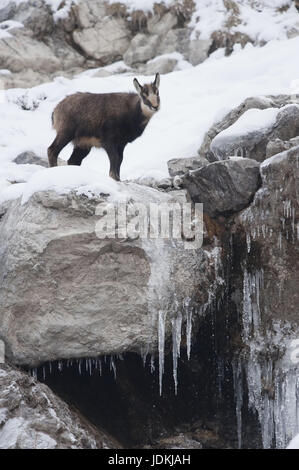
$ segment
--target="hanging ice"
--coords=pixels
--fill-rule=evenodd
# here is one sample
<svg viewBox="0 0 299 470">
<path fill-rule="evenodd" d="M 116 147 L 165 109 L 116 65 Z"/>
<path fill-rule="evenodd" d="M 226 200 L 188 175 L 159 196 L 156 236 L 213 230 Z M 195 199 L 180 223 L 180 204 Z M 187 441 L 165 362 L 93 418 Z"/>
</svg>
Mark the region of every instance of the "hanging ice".
<svg viewBox="0 0 299 470">
<path fill-rule="evenodd" d="M 162 385 L 164 370 L 164 364 L 165 342 L 165 328 L 166 312 L 160 310 L 159 312 L 158 329 L 158 339 L 159 361 L 159 390 L 161 396 L 162 394 Z"/>
<path fill-rule="evenodd" d="M 173 374 L 175 389 L 175 394 L 177 394 L 178 381 L 177 376 L 178 359 L 180 356 L 180 351 L 182 328 L 182 316 L 180 313 L 177 317 L 172 319 L 172 331 L 173 353 Z"/>
</svg>

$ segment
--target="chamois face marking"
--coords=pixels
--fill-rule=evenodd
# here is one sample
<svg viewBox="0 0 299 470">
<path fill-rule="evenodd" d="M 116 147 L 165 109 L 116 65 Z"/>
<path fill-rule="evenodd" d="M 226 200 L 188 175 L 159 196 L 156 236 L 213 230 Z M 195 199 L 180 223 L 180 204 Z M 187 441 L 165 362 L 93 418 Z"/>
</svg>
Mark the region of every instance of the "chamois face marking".
<svg viewBox="0 0 299 470">
<path fill-rule="evenodd" d="M 160 75 L 157 72 L 154 83 L 146 84 L 142 87 L 136 78 L 135 78 L 133 82 L 136 90 L 141 100 L 141 109 L 145 116 L 149 118 L 156 112 L 160 109 L 160 100 L 159 91 L 160 79 Z"/>
</svg>

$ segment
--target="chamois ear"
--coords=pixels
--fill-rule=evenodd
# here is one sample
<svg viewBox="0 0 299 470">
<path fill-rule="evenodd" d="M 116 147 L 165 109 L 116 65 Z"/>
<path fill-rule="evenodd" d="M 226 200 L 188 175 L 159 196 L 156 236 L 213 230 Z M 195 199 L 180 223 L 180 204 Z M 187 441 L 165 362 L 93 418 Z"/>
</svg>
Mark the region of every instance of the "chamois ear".
<svg viewBox="0 0 299 470">
<path fill-rule="evenodd" d="M 154 85 L 155 85 L 157 89 L 159 88 L 160 84 L 160 75 L 158 72 L 155 77 Z"/>
<path fill-rule="evenodd" d="M 140 95 L 142 90 L 142 87 L 138 81 L 137 78 L 134 78 L 133 83 L 138 94 Z"/>
</svg>

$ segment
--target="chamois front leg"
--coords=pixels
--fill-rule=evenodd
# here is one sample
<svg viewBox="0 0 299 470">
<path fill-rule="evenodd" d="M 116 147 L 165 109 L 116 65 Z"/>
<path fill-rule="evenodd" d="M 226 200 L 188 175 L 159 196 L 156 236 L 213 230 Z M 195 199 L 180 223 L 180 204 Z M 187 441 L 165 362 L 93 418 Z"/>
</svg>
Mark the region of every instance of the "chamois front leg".
<svg viewBox="0 0 299 470">
<path fill-rule="evenodd" d="M 108 155 L 110 163 L 110 167 L 109 176 L 115 180 L 120 182 L 120 177 L 119 173 L 120 169 L 120 166 L 119 159 L 120 161 L 119 152 L 116 144 L 109 144 L 104 146 L 104 148 L 106 151 Z"/>
<path fill-rule="evenodd" d="M 121 144 L 117 146 L 117 148 L 118 158 L 116 164 L 116 172 L 118 179 L 119 182 L 120 180 L 120 169 L 123 159 L 123 154 L 124 148 L 125 146 Z"/>
</svg>

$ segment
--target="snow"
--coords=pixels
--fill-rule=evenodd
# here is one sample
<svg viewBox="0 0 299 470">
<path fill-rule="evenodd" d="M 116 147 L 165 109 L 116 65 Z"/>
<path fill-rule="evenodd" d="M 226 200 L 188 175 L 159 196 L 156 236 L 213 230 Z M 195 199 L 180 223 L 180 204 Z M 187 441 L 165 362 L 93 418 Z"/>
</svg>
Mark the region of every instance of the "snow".
<svg viewBox="0 0 299 470">
<path fill-rule="evenodd" d="M 122 4 L 126 5 L 127 8 L 129 12 L 133 12 L 135 10 L 152 11 L 155 3 L 160 3 L 156 0 L 121 0 Z M 171 6 L 174 2 L 174 0 L 163 0 L 163 3 L 167 6 Z M 109 3 L 116 3 L 116 0 L 109 0 Z M 176 3 L 181 3 L 182 5 L 182 0 L 180 0 Z"/>
<path fill-rule="evenodd" d="M 264 168 L 268 167 L 270 165 L 280 163 L 286 158 L 287 152 L 288 151 L 286 151 L 278 154 L 276 154 L 263 161 L 261 165 L 261 169 Z"/>
<path fill-rule="evenodd" d="M 161 59 L 173 59 L 177 60 L 177 64 L 176 65 L 175 70 L 184 70 L 192 67 L 191 63 L 185 60 L 182 54 L 177 52 L 171 52 L 173 53 L 168 53 L 157 56 L 153 59 L 147 62 L 149 64 L 153 64 Z"/>
<path fill-rule="evenodd" d="M 235 123 L 220 133 L 215 137 L 214 142 L 223 139 L 221 138 L 234 137 L 244 135 L 253 132 L 258 131 L 265 130 L 269 128 L 274 125 L 278 112 L 279 114 L 280 109 L 276 108 L 269 108 L 264 110 L 256 109 L 250 109 L 245 112 Z"/>
<path fill-rule="evenodd" d="M 121 172 L 121 179 L 134 179 L 146 177 L 160 178 L 168 176 L 167 163 L 171 158 L 195 156 L 206 132 L 219 117 L 241 103 L 246 97 L 272 94 L 291 93 L 299 76 L 299 62 L 293 59 L 297 56 L 299 45 L 299 37 L 282 41 L 271 41 L 261 49 L 248 44 L 243 50 L 236 49 L 234 53 L 228 57 L 214 55 L 198 66 L 162 76 L 160 89 L 161 101 L 161 109 L 152 119 L 141 137 L 126 147 Z M 0 143 L 0 200 L 17 197 L 18 191 L 26 193 L 24 200 L 30 196 L 33 187 L 37 189 L 56 187 L 59 191 L 75 189 L 75 184 L 80 188 L 86 186 L 93 187 L 97 193 L 108 189 L 107 177 L 109 170 L 109 161 L 104 150 L 93 149 L 79 169 L 58 169 L 51 171 L 32 165 L 17 165 L 12 161 L 23 151 L 32 151 L 43 158 L 47 159 L 47 148 L 55 137 L 55 133 L 51 126 L 51 114 L 56 104 L 67 95 L 79 91 L 99 92 L 134 91 L 132 74 L 127 73 L 120 75 L 113 75 L 106 77 L 94 77 L 83 74 L 71 80 L 59 76 L 52 82 L 29 89 L 13 89 L 5 91 L 0 106 L 0 126 L 1 130 Z M 257 118 L 259 126 L 269 124 L 276 111 L 272 110 L 259 111 L 253 110 L 243 116 L 239 123 L 254 128 Z M 67 160 L 73 150 L 70 143 L 60 154 L 61 159 Z M 17 189 L 7 187 L 7 182 L 26 183 Z M 34 177 L 36 172 L 43 182 L 43 186 L 38 184 Z M 148 82 L 152 77 L 139 77 L 140 82 Z M 61 180 L 65 177 L 67 182 L 62 185 Z M 82 182 L 78 177 L 78 172 L 82 174 Z M 45 180 L 40 176 L 45 172 Z M 59 178 L 59 183 L 55 183 L 55 178 Z"/>
<path fill-rule="evenodd" d="M 288 449 L 299 449 L 299 434 L 295 436 L 288 445 L 287 448 Z"/>
<path fill-rule="evenodd" d="M 8 31 L 13 30 L 11 29 L 23 28 L 24 26 L 23 24 L 17 21 L 9 20 L 8 20 L 0 23 L 0 39 L 5 39 L 11 37 L 11 35 Z"/>
<path fill-rule="evenodd" d="M 287 32 L 293 28 L 298 28 L 298 13 L 292 0 L 278 0 L 274 1 L 262 0 L 237 0 L 236 4 L 239 11 L 234 17 L 233 25 L 230 32 L 239 32 L 248 35 L 255 43 L 261 43 L 275 39 L 287 39 Z M 192 16 L 191 25 L 194 28 L 193 33 L 193 38 L 208 39 L 214 31 L 226 29 L 231 19 L 232 9 L 226 10 L 223 0 L 195 0 L 195 10 Z M 284 12 L 279 9 L 287 7 Z"/>
<path fill-rule="evenodd" d="M 62 166 L 60 167 L 49 168 L 37 172 L 29 179 L 22 192 L 22 204 L 26 203 L 35 192 L 51 190 L 61 194 L 66 193 L 72 190 L 76 190 L 78 193 L 87 195 L 92 194 L 98 195 L 103 194 L 109 194 L 117 197 L 117 193 L 119 192 L 121 185 L 117 185 L 115 181 L 107 176 L 105 177 L 98 175 L 98 183 L 97 180 L 97 174 L 93 171 L 75 166 Z"/>
</svg>

